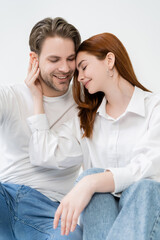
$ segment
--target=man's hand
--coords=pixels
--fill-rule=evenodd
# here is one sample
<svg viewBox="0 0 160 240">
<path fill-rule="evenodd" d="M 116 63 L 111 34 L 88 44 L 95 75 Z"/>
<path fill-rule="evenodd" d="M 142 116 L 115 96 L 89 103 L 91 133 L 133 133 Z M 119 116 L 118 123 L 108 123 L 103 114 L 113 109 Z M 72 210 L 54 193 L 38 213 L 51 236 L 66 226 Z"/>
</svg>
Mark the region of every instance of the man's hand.
<svg viewBox="0 0 160 240">
<path fill-rule="evenodd" d="M 38 61 L 36 60 L 33 61 L 33 65 L 31 62 L 31 60 L 30 59 L 29 65 L 27 77 L 25 80 L 26 85 L 27 85 L 30 90 L 33 97 L 34 105 L 34 113 L 35 115 L 39 114 L 43 114 L 44 113 L 43 100 L 43 94 L 41 84 L 39 80 L 38 79 L 39 73 L 40 71 L 38 65 Z"/>
<path fill-rule="evenodd" d="M 89 203 L 91 198 L 94 193 L 91 187 L 90 180 L 91 180 L 91 176 L 86 176 L 64 197 L 57 210 L 55 214 L 54 223 L 54 228 L 57 228 L 60 217 L 61 217 L 61 234 L 64 235 L 68 235 L 70 231 L 72 231 L 71 232 L 75 230 L 77 224 L 78 218 L 80 214 L 88 204 Z"/>
<path fill-rule="evenodd" d="M 26 85 L 27 85 L 30 90 L 32 94 L 33 98 L 37 98 L 37 99 L 41 98 L 41 100 L 43 95 L 42 93 L 42 89 L 39 79 L 38 81 L 39 71 L 40 71 L 38 65 L 38 61 L 36 60 L 33 61 L 33 65 L 31 62 L 31 61 L 30 59 L 28 70 L 27 78 L 25 80 Z"/>
</svg>

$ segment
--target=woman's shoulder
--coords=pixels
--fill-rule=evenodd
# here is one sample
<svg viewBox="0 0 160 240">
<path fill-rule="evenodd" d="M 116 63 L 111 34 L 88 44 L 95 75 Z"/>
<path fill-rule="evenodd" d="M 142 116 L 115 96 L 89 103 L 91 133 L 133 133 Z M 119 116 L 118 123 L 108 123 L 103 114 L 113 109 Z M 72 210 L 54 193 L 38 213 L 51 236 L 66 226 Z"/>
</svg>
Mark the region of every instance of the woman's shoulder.
<svg viewBox="0 0 160 240">
<path fill-rule="evenodd" d="M 159 104 L 160 104 L 160 92 L 156 92 L 158 93 L 144 91 L 144 99 L 146 104 L 149 105 L 154 105 L 152 106 Z"/>
<path fill-rule="evenodd" d="M 148 116 L 160 119 L 160 91 L 159 93 L 149 92 L 145 92 L 144 104 L 145 106 L 145 111 L 147 115 Z"/>
</svg>

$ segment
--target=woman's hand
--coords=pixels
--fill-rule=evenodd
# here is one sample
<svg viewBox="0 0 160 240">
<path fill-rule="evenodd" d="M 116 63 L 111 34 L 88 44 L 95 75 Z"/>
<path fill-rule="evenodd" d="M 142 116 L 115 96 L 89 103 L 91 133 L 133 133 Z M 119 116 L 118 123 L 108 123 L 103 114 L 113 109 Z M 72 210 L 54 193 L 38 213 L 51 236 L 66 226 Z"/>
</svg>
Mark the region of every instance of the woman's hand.
<svg viewBox="0 0 160 240">
<path fill-rule="evenodd" d="M 38 79 L 39 73 L 40 71 L 38 65 L 38 60 L 35 59 L 32 64 L 30 59 L 28 70 L 27 78 L 25 80 L 26 85 L 27 85 L 30 90 L 32 94 L 33 98 L 39 99 L 40 98 L 42 99 L 43 96 L 42 89 L 40 82 Z"/>
<path fill-rule="evenodd" d="M 64 235 L 68 235 L 70 231 L 72 231 L 71 232 L 75 230 L 77 224 L 78 218 L 80 214 L 88 204 L 90 200 L 94 193 L 94 191 L 92 187 L 91 180 L 92 176 L 91 175 L 83 178 L 63 199 L 58 208 L 55 215 L 54 222 L 54 228 L 57 228 L 60 217 L 61 217 L 61 234 Z"/>
</svg>

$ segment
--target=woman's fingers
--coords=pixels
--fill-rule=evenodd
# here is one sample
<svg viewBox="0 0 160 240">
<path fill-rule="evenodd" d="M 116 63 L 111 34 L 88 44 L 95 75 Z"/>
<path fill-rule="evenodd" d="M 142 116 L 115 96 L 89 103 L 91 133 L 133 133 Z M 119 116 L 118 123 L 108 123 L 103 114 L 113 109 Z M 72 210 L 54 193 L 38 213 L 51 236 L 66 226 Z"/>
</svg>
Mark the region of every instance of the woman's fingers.
<svg viewBox="0 0 160 240">
<path fill-rule="evenodd" d="M 68 212 L 66 220 L 66 224 L 65 235 L 68 235 L 71 230 L 71 227 L 73 219 L 74 212 L 71 208 Z"/>
<path fill-rule="evenodd" d="M 61 219 L 61 234 L 64 235 L 64 234 L 67 235 L 72 231 L 72 233 L 75 229 L 77 225 L 79 215 L 77 211 L 74 209 L 73 211 L 72 206 L 70 209 L 66 208 L 63 208 Z"/>
<path fill-rule="evenodd" d="M 71 230 L 74 231 L 76 227 L 79 215 L 78 216 L 78 212 L 77 214 L 74 209 L 70 208 L 69 206 L 67 207 L 63 206 L 63 203 L 61 203 L 58 208 L 55 214 L 54 219 L 54 229 L 56 229 L 58 225 L 60 219 L 61 217 L 61 234 L 63 235 L 65 235 L 63 234 L 68 235 Z"/>
<path fill-rule="evenodd" d="M 88 184 L 88 177 L 86 181 L 86 179 L 80 181 L 64 198 L 58 208 L 55 215 L 54 224 L 55 229 L 58 225 L 58 223 L 61 216 L 61 234 L 64 235 L 64 234 L 68 235 L 70 231 L 73 232 L 76 228 L 78 220 L 78 218 L 81 212 L 82 212 L 89 202 L 93 194 L 90 190 L 89 192 L 90 186 L 90 184 Z"/>
<path fill-rule="evenodd" d="M 74 231 L 77 225 L 78 219 L 78 218 L 80 214 L 79 212 L 75 210 L 73 215 L 72 218 L 72 222 L 70 230 L 72 233 Z"/>
<path fill-rule="evenodd" d="M 64 235 L 65 234 L 66 226 L 66 222 L 68 211 L 68 209 L 66 208 L 64 208 L 61 216 L 61 235 Z"/>
<path fill-rule="evenodd" d="M 62 211 L 62 206 L 60 203 L 59 207 L 58 207 L 54 217 L 54 221 L 53 226 L 54 224 L 54 229 L 56 229 L 58 225 L 60 217 L 61 217 Z"/>
</svg>

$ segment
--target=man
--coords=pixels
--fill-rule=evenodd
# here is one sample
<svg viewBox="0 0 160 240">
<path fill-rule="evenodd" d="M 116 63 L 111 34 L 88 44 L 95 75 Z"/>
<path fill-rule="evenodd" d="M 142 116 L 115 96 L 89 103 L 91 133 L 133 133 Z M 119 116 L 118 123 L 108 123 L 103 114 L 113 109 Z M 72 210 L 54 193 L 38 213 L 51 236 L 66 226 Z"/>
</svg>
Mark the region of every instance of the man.
<svg viewBox="0 0 160 240">
<path fill-rule="evenodd" d="M 72 166 L 68 167 L 49 169 L 31 165 L 29 158 L 29 140 L 31 136 L 31 132 L 27 124 L 26 119 L 34 113 L 33 100 L 30 92 L 25 84 L 15 84 L 11 86 L 4 86 L 0 88 L 0 134 L 1 148 L 3 155 L 1 156 L 0 179 L 0 240 L 29 240 L 54 239 L 58 240 L 65 239 L 73 239 L 80 240 L 82 235 L 80 227 L 77 226 L 76 231 L 66 236 L 61 236 L 60 227 L 57 230 L 53 229 L 53 216 L 63 196 L 68 193 L 73 186 L 78 175 L 82 158 L 75 159 L 76 164 Z M 76 107 L 74 103 L 69 85 L 75 69 L 75 53 L 80 43 L 80 35 L 76 28 L 61 18 L 46 18 L 36 24 L 31 31 L 29 42 L 31 51 L 30 56 L 30 61 L 27 78 L 27 82 L 36 78 L 39 88 L 43 93 L 43 102 L 50 126 L 50 130 L 55 129 L 65 121 L 73 117 L 76 112 Z M 50 146 L 44 146 L 43 153 L 47 155 L 47 150 Z"/>
</svg>

